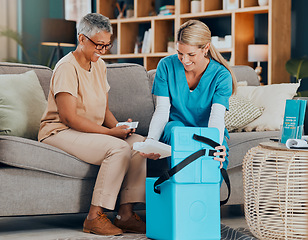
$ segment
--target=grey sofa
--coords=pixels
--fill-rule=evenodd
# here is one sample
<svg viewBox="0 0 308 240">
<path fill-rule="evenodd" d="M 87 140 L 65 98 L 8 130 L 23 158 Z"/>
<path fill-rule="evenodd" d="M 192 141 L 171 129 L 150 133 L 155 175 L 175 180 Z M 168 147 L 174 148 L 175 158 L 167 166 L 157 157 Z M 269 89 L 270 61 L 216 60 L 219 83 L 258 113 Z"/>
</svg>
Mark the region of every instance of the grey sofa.
<svg viewBox="0 0 308 240">
<path fill-rule="evenodd" d="M 32 140 L 13 136 L 0 135 L 0 216 L 29 215 L 71 213 L 87 212 L 89 207 L 98 167 L 83 162 L 75 157 L 49 145 Z M 109 100 L 110 108 L 118 120 L 124 121 L 129 117 L 140 122 L 136 133 L 146 136 L 151 117 L 154 111 L 154 101 L 150 90 L 155 71 L 147 72 L 142 66 L 135 64 L 112 64 L 107 67 L 108 80 L 111 87 L 109 94 Z M 229 174 L 232 188 L 232 192 L 229 204 L 243 204 L 242 173 L 242 161 L 247 150 L 272 137 L 277 137 L 278 133 L 273 131 L 269 132 L 231 133 L 229 142 L 230 154 Z M 0 74 L 22 73 L 31 70 L 35 70 L 45 94 L 47 97 L 52 70 L 43 66 L 7 63 L 0 63 Z M 251 85 L 258 85 L 258 81 L 252 68 L 242 66 L 233 68 L 239 81 L 247 80 Z M 164 160 L 148 160 L 148 176 L 158 176 L 167 165 Z M 222 190 L 222 197 L 225 198 L 226 190 L 223 185 Z"/>
</svg>

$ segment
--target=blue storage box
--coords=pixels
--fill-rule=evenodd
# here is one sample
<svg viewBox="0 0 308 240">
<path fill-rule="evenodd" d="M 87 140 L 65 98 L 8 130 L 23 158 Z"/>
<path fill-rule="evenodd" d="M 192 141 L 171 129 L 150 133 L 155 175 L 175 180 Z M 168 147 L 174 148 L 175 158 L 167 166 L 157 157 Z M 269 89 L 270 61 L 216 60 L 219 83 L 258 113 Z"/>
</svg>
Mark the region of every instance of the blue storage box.
<svg viewBox="0 0 308 240">
<path fill-rule="evenodd" d="M 220 240 L 220 175 L 219 162 L 208 156 L 209 150 L 213 148 L 206 144 L 200 142 L 193 139 L 194 134 L 208 137 L 219 143 L 219 133 L 217 129 L 213 128 L 204 128 L 176 127 L 172 129 L 172 147 L 171 168 L 180 163 L 185 158 L 201 149 L 205 149 L 205 155 L 200 157 L 185 167 L 175 174 L 169 180 L 165 181 L 159 185 L 159 193 L 154 192 L 154 184 L 158 178 L 146 178 L 146 234 L 148 238 L 164 240 L 193 240 L 195 239 Z"/>
<path fill-rule="evenodd" d="M 154 183 L 158 178 L 146 178 L 146 236 L 149 238 L 163 240 L 192 240 L 197 239 L 220 240 L 220 183 L 200 184 L 190 183 L 192 184 L 175 183 L 169 179 L 161 185 L 161 193 L 157 194 L 153 190 Z"/>
<path fill-rule="evenodd" d="M 207 148 L 207 151 L 214 148 L 204 143 L 197 141 L 193 139 L 193 135 L 195 134 L 209 138 L 218 143 L 219 143 L 219 130 L 216 128 L 208 128 L 186 127 L 174 127 L 172 130 L 171 143 L 172 149 L 171 164 L 170 162 L 171 168 L 179 163 L 188 156 L 197 151 L 203 148 Z M 172 181 L 179 183 L 215 183 L 220 181 L 221 179 L 219 167 L 220 166 L 220 162 L 212 159 L 214 158 L 205 153 L 205 156 L 199 158 L 187 166 L 179 172 L 172 177 L 171 176 Z"/>
</svg>

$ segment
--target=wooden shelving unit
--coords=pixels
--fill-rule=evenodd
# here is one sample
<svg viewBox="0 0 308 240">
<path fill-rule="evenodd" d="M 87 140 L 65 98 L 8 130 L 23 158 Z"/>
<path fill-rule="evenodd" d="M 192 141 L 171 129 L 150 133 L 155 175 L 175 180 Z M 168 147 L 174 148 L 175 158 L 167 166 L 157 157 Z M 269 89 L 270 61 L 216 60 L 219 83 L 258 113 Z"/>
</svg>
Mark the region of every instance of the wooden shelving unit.
<svg viewBox="0 0 308 240">
<path fill-rule="evenodd" d="M 201 0 L 201 13 L 190 14 L 190 0 L 174 0 L 175 10 L 175 14 L 166 16 L 149 16 L 149 12 L 154 11 L 155 0 L 134 0 L 134 17 L 118 19 L 115 16 L 115 0 L 97 0 L 97 12 L 98 12 L 110 18 L 114 31 L 114 39 L 117 39 L 116 44 L 117 53 L 111 54 L 106 54 L 104 57 L 105 61 L 115 62 L 120 61 L 131 61 L 136 60 L 141 61 L 147 70 L 154 69 L 161 58 L 171 54 L 167 52 L 167 44 L 169 38 L 175 38 L 176 29 L 178 29 L 181 24 L 190 19 L 198 19 L 206 23 L 212 31 L 220 28 L 227 33 L 223 35 L 231 35 L 232 41 L 232 48 L 219 49 L 220 52 L 231 56 L 229 60 L 230 65 L 249 65 L 254 67 L 254 63 L 248 62 L 248 45 L 255 43 L 255 16 L 259 14 L 266 14 L 268 19 L 267 34 L 268 54 L 269 58 L 267 64 L 267 80 L 268 84 L 273 84 L 285 82 L 289 82 L 289 75 L 285 69 L 285 62 L 290 58 L 291 46 L 291 0 L 269 0 L 268 6 L 258 6 L 258 0 L 239 0 L 239 8 L 234 10 L 223 10 L 222 0 Z M 151 52 L 146 54 L 134 54 L 134 50 L 137 36 L 143 38 L 144 29 L 153 29 Z M 222 20 L 223 18 L 223 24 L 215 24 Z"/>
</svg>

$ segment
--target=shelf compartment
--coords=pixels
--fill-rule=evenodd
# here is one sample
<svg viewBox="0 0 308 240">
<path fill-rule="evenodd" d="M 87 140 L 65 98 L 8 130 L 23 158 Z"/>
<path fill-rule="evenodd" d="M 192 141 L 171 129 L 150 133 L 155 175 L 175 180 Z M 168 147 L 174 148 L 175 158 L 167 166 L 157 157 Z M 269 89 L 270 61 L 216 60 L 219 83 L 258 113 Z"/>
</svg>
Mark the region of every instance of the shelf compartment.
<svg viewBox="0 0 308 240">
<path fill-rule="evenodd" d="M 98 0 L 96 1 L 97 5 L 97 12 L 102 14 L 110 19 L 115 19 L 115 14 L 114 14 L 116 6 L 114 0 Z"/>
<path fill-rule="evenodd" d="M 164 19 L 164 20 L 155 19 L 154 22 L 154 47 L 154 52 L 167 52 L 167 48 L 168 42 L 171 38 L 172 39 L 174 40 L 174 20 L 172 19 L 168 20 Z"/>
<path fill-rule="evenodd" d="M 146 57 L 145 57 L 144 61 L 147 71 L 154 69 L 156 69 L 159 62 L 163 57 L 164 56 L 148 56 Z"/>
<path fill-rule="evenodd" d="M 259 6 L 258 1 L 259 0 L 241 0 L 241 7 L 244 8 L 248 7 Z"/>
<path fill-rule="evenodd" d="M 234 64 L 237 65 L 246 65 L 253 66 L 253 64 L 248 62 L 248 45 L 254 43 L 255 36 L 254 29 L 255 28 L 254 21 L 254 14 L 246 13 L 236 13 L 234 19 L 234 52 L 235 50 L 236 54 L 234 57 Z"/>
<path fill-rule="evenodd" d="M 190 0 L 180 0 L 180 14 L 183 14 L 190 13 Z"/>
<path fill-rule="evenodd" d="M 209 11 L 213 11 L 222 10 L 222 1 L 220 0 L 201 0 L 201 11 L 200 13 L 208 12 Z M 180 3 L 180 14 L 191 14 L 191 0 L 181 0 Z M 200 14 L 198 13 L 193 13 L 196 14 Z"/>
<path fill-rule="evenodd" d="M 222 2 L 221 0 L 203 0 L 202 3 L 202 11 L 205 12 L 210 11 L 221 10 L 223 9 Z"/>
<path fill-rule="evenodd" d="M 195 19 L 203 22 L 208 26 L 212 34 L 212 36 L 224 37 L 226 35 L 232 35 L 231 32 L 231 15 L 223 15 L 219 16 L 212 16 L 210 17 L 206 16 L 198 17 L 196 16 L 192 18 L 181 18 L 180 20 L 180 24 L 182 24 L 191 19 Z"/>
<path fill-rule="evenodd" d="M 150 16 L 150 12 L 155 12 L 155 0 L 134 0 L 134 8 L 135 12 L 134 16 L 136 16 L 138 18 L 142 17 L 146 17 Z"/>
<path fill-rule="evenodd" d="M 133 54 L 134 52 L 135 45 L 137 41 L 137 38 L 139 38 L 139 41 L 143 41 L 144 33 L 147 30 L 151 27 L 151 22 L 120 22 L 120 25 L 119 23 L 121 33 L 120 38 L 120 48 L 118 52 L 121 54 Z"/>
</svg>

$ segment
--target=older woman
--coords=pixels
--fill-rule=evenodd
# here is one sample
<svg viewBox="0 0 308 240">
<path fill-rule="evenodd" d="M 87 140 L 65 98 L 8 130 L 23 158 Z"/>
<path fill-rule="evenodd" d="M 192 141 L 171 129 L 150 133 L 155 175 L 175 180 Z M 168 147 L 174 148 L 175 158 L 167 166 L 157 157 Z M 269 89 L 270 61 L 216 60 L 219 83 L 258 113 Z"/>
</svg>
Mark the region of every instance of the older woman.
<svg viewBox="0 0 308 240">
<path fill-rule="evenodd" d="M 39 134 L 39 141 L 59 148 L 88 163 L 100 166 L 93 193 L 92 200 L 88 215 L 84 222 L 83 232 L 105 235 L 118 235 L 126 231 L 138 233 L 145 233 L 145 223 L 133 211 L 133 203 L 145 201 L 145 192 L 146 162 L 144 158 L 132 150 L 133 143 L 143 141 L 143 137 L 135 134 L 125 126 L 116 126 L 118 122 L 108 107 L 108 95 L 109 87 L 106 77 L 106 66 L 101 57 L 112 46 L 110 41 L 112 33 L 112 29 L 109 19 L 97 13 L 89 13 L 80 22 L 77 29 L 79 43 L 75 51 L 71 52 L 65 56 L 57 63 L 52 76 L 47 108 L 42 118 Z M 114 225 L 104 213 L 104 208 L 113 210 L 119 193 L 120 193 L 120 205 Z"/>
</svg>

